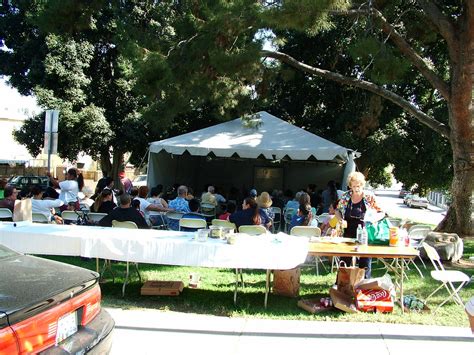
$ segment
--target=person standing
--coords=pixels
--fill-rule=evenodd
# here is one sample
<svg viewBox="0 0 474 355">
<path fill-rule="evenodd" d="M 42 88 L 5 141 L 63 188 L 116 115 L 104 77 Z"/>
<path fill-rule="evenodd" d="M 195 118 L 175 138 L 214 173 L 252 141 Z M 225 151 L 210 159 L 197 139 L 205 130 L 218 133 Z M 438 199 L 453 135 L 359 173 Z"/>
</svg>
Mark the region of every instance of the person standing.
<svg viewBox="0 0 474 355">
<path fill-rule="evenodd" d="M 337 206 L 336 215 L 339 221 L 344 221 L 347 225 L 344 231 L 344 237 L 349 238 L 356 238 L 357 228 L 360 224 L 363 228 L 365 225 L 364 221 L 365 215 L 368 209 L 373 209 L 379 212 L 381 210 L 377 204 L 373 195 L 364 190 L 365 183 L 366 183 L 364 175 L 359 172 L 354 172 L 349 174 L 347 184 L 351 189 L 343 194 Z M 366 268 L 365 274 L 365 278 L 371 278 L 371 258 L 360 258 L 358 263 L 360 268 Z M 351 262 L 351 258 L 341 258 L 348 266 Z"/>
<path fill-rule="evenodd" d="M 66 176 L 66 180 L 59 182 L 52 177 L 51 173 L 48 172 L 47 174 L 53 187 L 59 187 L 61 191 L 60 192 L 59 199 L 65 203 L 61 208 L 61 210 L 65 210 L 67 205 L 73 201 L 76 205 L 76 210 L 79 209 L 79 198 L 78 200 L 79 186 L 77 180 L 77 172 L 75 168 L 70 168 L 67 172 Z"/>
</svg>

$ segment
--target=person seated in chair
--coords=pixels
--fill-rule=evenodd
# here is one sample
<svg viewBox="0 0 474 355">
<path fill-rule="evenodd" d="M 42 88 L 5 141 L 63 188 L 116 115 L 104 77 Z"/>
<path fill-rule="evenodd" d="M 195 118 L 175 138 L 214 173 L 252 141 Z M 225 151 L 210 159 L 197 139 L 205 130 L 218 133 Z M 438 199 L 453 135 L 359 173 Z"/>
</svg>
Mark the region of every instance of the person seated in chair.
<svg viewBox="0 0 474 355">
<path fill-rule="evenodd" d="M 204 216 L 198 213 L 198 212 L 200 205 L 199 201 L 196 199 L 191 199 L 189 202 L 189 206 L 190 212 L 184 214 L 182 218 L 197 219 L 206 220 Z M 189 231 L 193 232 L 199 230 L 196 228 L 188 228 L 185 227 L 181 228 L 181 231 Z"/>
<path fill-rule="evenodd" d="M 313 220 L 312 208 L 310 204 L 300 204 L 296 215 L 293 216 L 291 221 L 289 230 L 291 231 L 291 227 L 292 228 L 296 226 L 317 226 L 317 222 L 314 218 Z"/>
<path fill-rule="evenodd" d="M 17 201 L 18 192 L 16 188 L 10 185 L 5 186 L 4 195 L 4 199 L 0 200 L 0 208 L 6 208 L 10 210 L 13 214 L 16 199 Z"/>
<path fill-rule="evenodd" d="M 242 206 L 242 210 L 234 213 L 229 217 L 229 221 L 236 224 L 237 228 L 243 225 L 262 225 L 268 228 L 271 224 L 271 222 L 266 214 L 259 208 L 255 199 L 251 197 L 248 197 L 244 199 Z"/>
<path fill-rule="evenodd" d="M 129 221 L 133 222 L 141 229 L 148 229 L 149 227 L 144 218 L 137 209 L 131 207 L 131 199 L 129 195 L 124 193 L 125 194 L 120 195 L 119 200 L 120 206 L 112 210 L 109 214 L 100 220 L 99 225 L 106 227 L 112 227 L 112 221 L 115 220 L 122 222 L 123 221 Z"/>
</svg>

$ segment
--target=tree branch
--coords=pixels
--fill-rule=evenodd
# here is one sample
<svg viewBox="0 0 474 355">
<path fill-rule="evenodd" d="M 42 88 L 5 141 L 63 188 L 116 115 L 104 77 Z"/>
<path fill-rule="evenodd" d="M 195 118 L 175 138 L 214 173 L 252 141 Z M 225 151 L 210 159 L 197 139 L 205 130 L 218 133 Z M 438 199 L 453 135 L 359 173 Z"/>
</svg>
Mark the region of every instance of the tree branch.
<svg viewBox="0 0 474 355">
<path fill-rule="evenodd" d="M 448 17 L 445 16 L 439 9 L 433 1 L 421 0 L 417 0 L 418 5 L 423 9 L 427 16 L 430 20 L 436 27 L 441 35 L 446 41 L 451 52 L 452 48 L 453 48 L 456 41 L 454 33 L 455 33 L 453 26 L 453 24 Z"/>
<path fill-rule="evenodd" d="M 445 99 L 449 102 L 451 97 L 449 87 L 449 85 L 443 80 L 430 68 L 430 64 L 422 58 L 385 18 L 379 10 L 372 9 L 373 14 L 380 20 L 382 31 L 388 35 L 391 40 L 405 57 L 409 59 L 427 80 L 436 88 Z"/>
<path fill-rule="evenodd" d="M 411 61 L 412 63 L 440 94 L 449 102 L 451 97 L 449 87 L 449 85 L 438 76 L 431 68 L 431 64 L 419 55 L 385 18 L 380 11 L 373 8 L 362 8 L 360 9 L 355 9 L 344 11 L 332 11 L 331 14 L 335 15 L 358 16 L 363 15 L 367 16 L 370 14 L 374 15 L 380 21 L 381 29 L 391 40 L 396 46 L 402 54 L 405 57 Z"/>
<path fill-rule="evenodd" d="M 341 84 L 353 86 L 372 92 L 392 102 L 416 118 L 420 122 L 446 138 L 449 138 L 450 132 L 449 127 L 426 114 L 414 105 L 400 96 L 384 88 L 373 83 L 355 78 L 347 77 L 340 74 L 314 67 L 303 63 L 284 53 L 275 51 L 262 50 L 261 52 L 262 56 L 276 59 L 289 65 L 295 68 L 314 75 L 337 82 Z"/>
</svg>

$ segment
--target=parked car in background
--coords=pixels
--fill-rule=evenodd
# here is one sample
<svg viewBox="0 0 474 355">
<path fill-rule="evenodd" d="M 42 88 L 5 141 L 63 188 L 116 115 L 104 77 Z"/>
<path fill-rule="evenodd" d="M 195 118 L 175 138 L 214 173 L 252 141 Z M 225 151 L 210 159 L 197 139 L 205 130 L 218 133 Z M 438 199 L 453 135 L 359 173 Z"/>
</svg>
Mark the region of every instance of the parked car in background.
<svg viewBox="0 0 474 355">
<path fill-rule="evenodd" d="M 132 183 L 134 187 L 147 186 L 147 175 L 145 174 L 141 174 L 143 175 L 138 175 L 132 182 Z"/>
<path fill-rule="evenodd" d="M 99 274 L 82 268 L 46 259 L 20 254 L 0 244 L 0 354 L 36 354 L 42 352 L 54 354 L 83 354 L 88 353 L 107 354 L 111 347 L 114 322 L 110 315 L 101 308 L 101 293 L 99 285 Z"/>
<path fill-rule="evenodd" d="M 18 176 L 14 176 L 9 178 L 7 182 L 10 185 L 15 187 L 19 191 L 20 191 L 26 188 L 29 189 L 34 186 L 37 185 L 41 186 L 43 190 L 50 186 L 50 179 L 46 176 L 24 176 L 20 175 Z"/>
<path fill-rule="evenodd" d="M 411 208 L 412 207 L 428 208 L 428 206 L 429 202 L 428 202 L 427 198 L 423 197 L 419 197 L 421 196 L 414 194 L 411 199 L 408 201 L 407 206 Z"/>
<path fill-rule="evenodd" d="M 408 194 L 407 193 L 403 199 L 403 203 L 408 206 L 409 201 L 412 199 L 413 195 L 414 194 L 409 193 Z"/>
<path fill-rule="evenodd" d="M 397 197 L 402 198 L 403 198 L 409 193 L 411 192 L 407 189 L 406 188 L 405 186 L 402 186 L 401 191 L 400 189 L 399 196 Z"/>
</svg>

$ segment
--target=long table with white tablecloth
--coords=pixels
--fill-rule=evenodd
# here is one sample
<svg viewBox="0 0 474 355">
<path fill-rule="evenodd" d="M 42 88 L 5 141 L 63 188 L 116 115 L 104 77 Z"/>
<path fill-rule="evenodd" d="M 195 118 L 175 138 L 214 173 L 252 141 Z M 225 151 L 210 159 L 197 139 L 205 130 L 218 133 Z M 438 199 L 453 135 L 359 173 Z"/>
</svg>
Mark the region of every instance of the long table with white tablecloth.
<svg viewBox="0 0 474 355">
<path fill-rule="evenodd" d="M 235 244 L 231 245 L 220 239 L 209 239 L 205 242 L 194 241 L 194 233 L 171 231 L 114 228 L 90 226 L 64 225 L 29 223 L 22 222 L 15 225 L 4 221 L 0 226 L 0 243 L 18 252 L 43 255 L 58 255 L 77 256 L 143 263 L 186 266 L 195 266 L 221 268 L 260 269 L 291 269 L 304 262 L 308 253 L 308 242 L 306 238 L 298 238 L 281 233 L 277 235 L 269 234 L 261 236 L 237 235 L 237 240 Z"/>
</svg>

